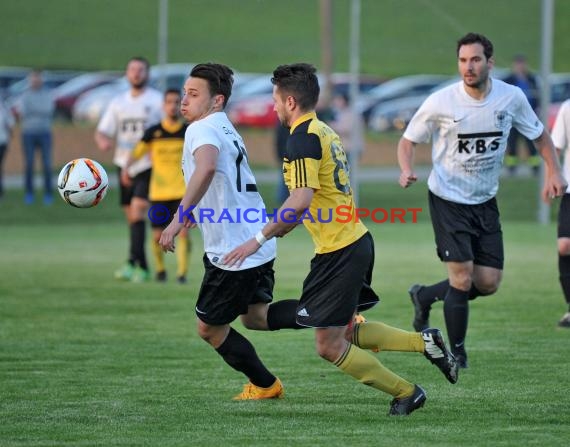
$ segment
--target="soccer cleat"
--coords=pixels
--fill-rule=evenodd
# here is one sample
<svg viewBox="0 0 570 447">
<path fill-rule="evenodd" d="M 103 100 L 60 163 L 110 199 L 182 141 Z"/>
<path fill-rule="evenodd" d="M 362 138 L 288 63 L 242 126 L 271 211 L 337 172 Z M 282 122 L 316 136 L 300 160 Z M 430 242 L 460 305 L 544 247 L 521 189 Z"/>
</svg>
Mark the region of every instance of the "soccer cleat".
<svg viewBox="0 0 570 447">
<path fill-rule="evenodd" d="M 468 368 L 467 355 L 465 351 L 461 352 L 463 353 L 455 353 L 454 356 L 455 356 L 458 368 L 462 369 L 466 369 Z"/>
<path fill-rule="evenodd" d="M 245 385 L 242 392 L 234 397 L 232 400 L 258 400 L 263 399 L 284 398 L 284 389 L 280 380 L 277 377 L 275 383 L 267 388 L 259 387 L 249 382 Z"/>
<path fill-rule="evenodd" d="M 412 395 L 406 398 L 396 398 L 391 401 L 390 408 L 388 415 L 404 416 L 408 415 L 417 409 L 423 407 L 427 398 L 425 391 L 418 385 L 414 385 L 414 391 Z"/>
<path fill-rule="evenodd" d="M 160 271 L 156 273 L 155 278 L 157 282 L 166 282 L 167 280 L 167 275 L 166 271 Z"/>
<path fill-rule="evenodd" d="M 429 319 L 430 311 L 431 307 L 425 308 L 422 306 L 418 296 L 418 294 L 424 286 L 418 284 L 414 284 L 408 291 L 415 311 L 413 325 L 414 329 L 419 332 L 429 327 Z"/>
<path fill-rule="evenodd" d="M 130 263 L 126 263 L 122 268 L 116 271 L 115 271 L 114 275 L 115 279 L 119 280 L 130 281 L 132 278 L 134 270 L 134 268 Z"/>
<path fill-rule="evenodd" d="M 134 268 L 133 273 L 131 278 L 131 282 L 138 283 L 146 282 L 149 281 L 151 276 L 149 271 L 147 270 L 142 269 L 142 268 L 138 266 Z"/>
<path fill-rule="evenodd" d="M 185 284 L 187 283 L 187 279 L 185 275 L 179 275 L 181 276 L 177 276 L 177 282 L 180 284 Z"/>
<path fill-rule="evenodd" d="M 458 364 L 455 357 L 453 355 L 446 347 L 445 342 L 440 330 L 431 328 L 420 331 L 425 344 L 424 356 L 433 364 L 436 365 L 445 376 L 450 383 L 455 384 L 458 379 Z"/>
<path fill-rule="evenodd" d="M 564 328 L 570 328 L 570 312 L 566 312 L 558 323 L 558 326 Z"/>
</svg>

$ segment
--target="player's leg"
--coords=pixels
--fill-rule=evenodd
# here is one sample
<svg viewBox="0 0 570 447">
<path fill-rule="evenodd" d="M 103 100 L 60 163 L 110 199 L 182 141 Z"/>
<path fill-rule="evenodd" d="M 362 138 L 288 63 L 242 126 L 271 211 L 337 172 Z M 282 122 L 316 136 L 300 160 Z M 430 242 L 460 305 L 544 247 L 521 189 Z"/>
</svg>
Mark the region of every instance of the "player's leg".
<svg viewBox="0 0 570 447">
<path fill-rule="evenodd" d="M 132 278 L 132 282 L 143 282 L 150 279 L 150 274 L 145 251 L 146 231 L 146 225 L 145 218 L 149 204 L 148 199 L 148 195 L 150 180 L 150 169 L 140 173 L 133 178 L 133 196 L 130 205 L 130 213 L 129 217 L 130 225 L 131 248 L 135 263 L 135 268 Z"/>
<path fill-rule="evenodd" d="M 241 315 L 241 319 L 245 327 L 254 330 L 268 330 L 273 331 L 283 329 L 302 329 L 304 327 L 297 324 L 296 319 L 299 300 L 295 299 L 287 299 L 273 302 L 273 293 L 275 281 L 273 266 L 273 261 L 259 267 L 259 276 L 256 282 L 257 286 L 257 291 L 253 296 L 249 304 L 247 314 Z"/>
<path fill-rule="evenodd" d="M 426 399 L 425 392 L 419 387 L 405 380 L 391 371 L 369 352 L 347 342 L 344 337 L 346 327 L 316 328 L 316 348 L 319 355 L 326 360 L 332 363 L 344 372 L 364 384 L 389 394 L 393 397 L 389 414 L 396 415 L 406 415 L 423 405 Z"/>
<path fill-rule="evenodd" d="M 183 284 L 187 282 L 187 274 L 189 262 L 191 251 L 191 242 L 188 230 L 187 228 L 183 228 L 180 232 L 178 236 L 178 240 L 176 245 L 175 252 L 177 263 L 177 269 L 176 274 L 177 282 Z"/>
<path fill-rule="evenodd" d="M 117 168 L 117 174 L 119 189 L 119 201 L 130 231 L 130 205 L 132 198 L 132 186 L 126 186 L 121 183 L 121 174 L 122 168 Z M 131 280 L 134 270 L 134 261 L 135 263 L 131 241 L 132 239 L 129 235 L 129 240 L 128 259 L 122 267 L 115 271 L 114 275 L 117 280 Z"/>
<path fill-rule="evenodd" d="M 33 204 L 34 200 L 34 184 L 33 179 L 34 165 L 35 143 L 34 136 L 28 133 L 22 133 L 22 148 L 24 153 L 25 167 L 25 203 L 29 205 Z"/>
<path fill-rule="evenodd" d="M 240 394 L 235 396 L 234 400 L 250 400 L 283 397 L 284 392 L 281 382 L 267 369 L 258 356 L 253 346 L 248 340 L 229 325 L 238 315 L 247 313 L 249 303 L 258 292 L 256 282 L 260 276 L 260 267 L 239 271 L 226 271 L 213 266 L 205 254 L 204 259 L 205 272 L 196 306 L 196 313 L 199 320 L 198 325 L 198 334 L 213 347 L 229 366 L 245 375 L 249 380 Z"/>
<path fill-rule="evenodd" d="M 568 309 L 558 323 L 558 327 L 570 328 L 570 194 L 564 194 L 561 200 L 558 218 L 558 257 L 559 279 L 562 290 Z"/>
<path fill-rule="evenodd" d="M 167 274 L 164 261 L 164 253 L 158 242 L 159 242 L 161 234 L 163 230 L 163 225 L 155 226 L 155 223 L 151 222 L 152 230 L 152 250 L 154 262 L 155 272 L 155 277 L 156 281 L 161 282 L 166 282 L 167 278 Z"/>
<path fill-rule="evenodd" d="M 52 165 L 52 137 L 51 132 L 46 132 L 39 135 L 39 139 L 41 152 L 44 183 L 44 205 L 51 205 L 53 202 Z"/>
<path fill-rule="evenodd" d="M 514 175 L 516 173 L 519 161 L 517 148 L 518 144 L 519 134 L 516 128 L 512 127 L 508 136 L 506 153 L 504 161 L 510 175 Z"/>
<path fill-rule="evenodd" d="M 531 170 L 534 176 L 538 175 L 541 162 L 541 158 L 538 154 L 535 146 L 533 141 L 523 136 L 525 143 L 527 147 L 529 156 L 528 155 L 527 163 Z"/>
<path fill-rule="evenodd" d="M 7 148 L 7 144 L 0 144 L 0 198 L 2 197 L 4 192 L 3 186 L 3 170 L 4 172 L 3 164 L 4 156 L 6 152 Z"/>
<path fill-rule="evenodd" d="M 465 340 L 467 331 L 469 314 L 469 293 L 472 283 L 473 261 L 467 261 L 465 262 L 447 262 L 446 265 L 448 272 L 450 282 L 450 286 L 444 299 L 444 316 L 451 350 L 457 361 L 460 368 L 467 368 L 467 355 L 465 349 Z"/>
</svg>

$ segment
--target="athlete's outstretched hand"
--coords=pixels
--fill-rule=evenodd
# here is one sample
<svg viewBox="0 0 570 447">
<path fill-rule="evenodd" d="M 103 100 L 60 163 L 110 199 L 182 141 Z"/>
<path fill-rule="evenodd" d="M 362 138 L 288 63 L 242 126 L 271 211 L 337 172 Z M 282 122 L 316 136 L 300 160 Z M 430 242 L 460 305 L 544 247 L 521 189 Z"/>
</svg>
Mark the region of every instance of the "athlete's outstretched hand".
<svg viewBox="0 0 570 447">
<path fill-rule="evenodd" d="M 252 238 L 225 255 L 222 260 L 223 264 L 229 267 L 234 267 L 239 268 L 245 259 L 249 256 L 253 254 L 258 251 L 261 246 L 254 237 Z"/>
</svg>

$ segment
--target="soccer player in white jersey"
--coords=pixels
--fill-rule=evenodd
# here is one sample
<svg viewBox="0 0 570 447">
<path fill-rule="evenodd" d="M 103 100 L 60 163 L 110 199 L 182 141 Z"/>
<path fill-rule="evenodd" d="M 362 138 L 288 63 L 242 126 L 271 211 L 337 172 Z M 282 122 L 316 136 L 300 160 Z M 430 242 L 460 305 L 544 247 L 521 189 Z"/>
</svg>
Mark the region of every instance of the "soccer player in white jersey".
<svg viewBox="0 0 570 447">
<path fill-rule="evenodd" d="M 557 326 L 561 327 L 570 328 L 570 194 L 567 190 L 561 200 L 558 216 L 558 242 L 559 264 L 559 277 L 560 283 L 568 309 L 559 322 Z M 552 130 L 552 137 L 555 147 L 560 151 L 564 151 L 563 175 L 566 179 L 570 179 L 570 156 L 568 151 L 570 150 L 570 100 L 567 100 L 561 105 Z"/>
<path fill-rule="evenodd" d="M 114 164 L 118 167 L 118 174 L 120 189 L 120 203 L 124 211 L 130 232 L 130 244 L 128 261 L 121 269 L 115 272 L 115 277 L 120 280 L 145 281 L 150 278 L 145 251 L 145 212 L 148 206 L 148 193 L 150 180 L 151 164 L 150 158 L 146 156 L 129 166 L 128 172 L 133 182 L 121 180 L 121 170 L 125 169 L 131 153 L 143 135 L 145 129 L 156 122 L 160 122 L 162 117 L 162 95 L 159 91 L 147 86 L 149 75 L 149 63 L 145 58 L 134 57 L 127 63 L 126 76 L 131 88 L 112 100 L 102 116 L 95 133 L 95 140 L 100 150 L 107 151 L 112 149 L 115 142 Z"/>
<path fill-rule="evenodd" d="M 203 259 L 205 271 L 195 309 L 198 320 L 198 334 L 234 369 L 244 374 L 249 380 L 241 393 L 234 397 L 235 400 L 251 400 L 283 397 L 284 391 L 281 382 L 263 365 L 251 343 L 229 325 L 239 316 L 246 327 L 261 330 L 275 330 L 283 328 L 300 328 L 295 319 L 298 300 L 284 300 L 268 305 L 272 300 L 274 280 L 273 262 L 276 255 L 275 240 L 267 242 L 254 256 L 247 258 L 239 268 L 230 268 L 221 263 L 224 253 L 248 240 L 260 231 L 264 224 L 263 213 L 265 207 L 249 165 L 244 141 L 229 120 L 224 110 L 232 91 L 233 71 L 223 64 L 207 63 L 194 66 L 184 85 L 181 112 L 189 124 L 185 137 L 182 166 L 186 184 L 186 192 L 172 221 L 162 234 L 159 243 L 165 251 L 174 251 L 174 238 L 184 226 L 189 227 L 197 224 L 202 232 L 205 252 Z M 244 214 L 246 210 L 253 210 L 248 216 Z"/>
<path fill-rule="evenodd" d="M 409 291 L 415 309 L 414 328 L 419 331 L 429 326 L 429 313 L 433 302 L 443 300 L 444 315 L 452 351 L 461 367 L 467 368 L 465 344 L 468 321 L 468 300 L 495 293 L 501 281 L 504 260 L 502 234 L 498 210 L 495 197 L 509 133 L 512 126 L 529 139 L 533 140 L 546 164 L 546 177 L 542 192 L 543 199 L 547 201 L 564 193 L 567 184 L 563 177 L 551 138 L 533 111 L 521 89 L 488 76 L 494 64 L 492 43 L 481 34 L 469 33 L 457 42 L 458 69 L 462 80 L 430 95 L 414 115 L 398 145 L 398 158 L 401 171 L 399 182 L 405 189 L 418 180 L 412 167 L 415 144 L 432 140 L 432 157 L 433 167 L 428 180 L 430 213 L 435 235 L 438 256 L 447 265 L 448 279 L 430 286 L 413 285 Z"/>
</svg>

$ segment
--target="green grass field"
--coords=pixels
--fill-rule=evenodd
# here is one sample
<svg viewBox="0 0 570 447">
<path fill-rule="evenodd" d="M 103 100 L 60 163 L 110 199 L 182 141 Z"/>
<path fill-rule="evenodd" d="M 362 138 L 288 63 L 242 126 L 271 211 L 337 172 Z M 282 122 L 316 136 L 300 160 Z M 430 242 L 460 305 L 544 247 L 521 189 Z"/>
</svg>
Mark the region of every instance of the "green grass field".
<svg viewBox="0 0 570 447">
<path fill-rule="evenodd" d="M 389 77 L 417 73 L 434 73 L 455 74 L 454 52 L 457 38 L 469 31 L 478 31 L 489 35 L 496 47 L 496 59 L 499 66 L 509 66 L 513 53 L 525 52 L 532 67 L 539 68 L 541 0 L 478 0 L 476 7 L 471 2 L 451 0 L 361 0 L 361 66 L 363 72 Z M 126 60 L 133 55 L 146 55 L 154 64 L 157 60 L 158 0 L 50 0 L 49 5 L 40 0 L 3 1 L 0 37 L 2 44 L 2 65 L 44 66 L 50 68 L 95 69 L 122 69 Z M 291 0 L 284 2 L 272 0 L 169 0 L 169 62 L 201 62 L 213 60 L 228 64 L 241 71 L 270 72 L 277 64 L 305 61 L 321 66 L 320 49 L 319 0 Z M 560 72 L 570 72 L 570 40 L 566 38 L 570 30 L 570 1 L 555 1 L 553 70 Z M 333 0 L 334 67 L 336 71 L 348 71 L 350 0 Z"/>
<path fill-rule="evenodd" d="M 195 232 L 189 285 L 116 283 L 111 275 L 126 253 L 126 232 L 113 191 L 99 207 L 87 210 L 72 209 L 59 200 L 50 208 L 23 208 L 21 193 L 12 190 L 2 203 L 0 254 L 0 446 L 184 446 L 193 445 L 272 446 L 469 445 L 566 445 L 569 399 L 565 390 L 568 368 L 568 332 L 554 327 L 564 308 L 557 278 L 554 224 L 543 226 L 532 223 L 535 182 L 506 179 L 501 194 L 507 260 L 503 285 L 497 296 L 480 299 L 472 305 L 468 344 L 471 368 L 462 373 L 458 385 L 450 385 L 437 370 L 419 354 L 379 353 L 383 363 L 408 379 L 423 385 L 429 396 L 425 407 L 408 418 L 387 418 L 390 397 L 359 384 L 316 356 L 312 331 L 250 332 L 235 324 L 254 343 L 262 359 L 285 382 L 286 398 L 280 401 L 234 403 L 230 400 L 243 386 L 243 377 L 226 366 L 213 350 L 197 337 L 193 307 L 202 273 L 200 237 Z M 368 313 L 366 317 L 411 330 L 412 309 L 406 291 L 410 283 L 438 281 L 445 271 L 435 257 L 430 226 L 425 214 L 418 224 L 368 225 L 375 237 L 377 253 L 374 284 L 382 297 L 382 304 Z M 311 244 L 305 230 L 300 227 L 278 245 L 276 298 L 297 297 L 311 257 Z M 390 184 L 362 186 L 362 206 L 425 206 L 425 187 L 402 191 Z M 444 327 L 440 305 L 433 312 L 432 325 Z M 520 203 L 530 210 L 524 215 L 517 211 Z M 265 184 L 263 194 L 271 196 L 271 187 Z M 167 266 L 175 267 L 172 254 Z"/>
</svg>

